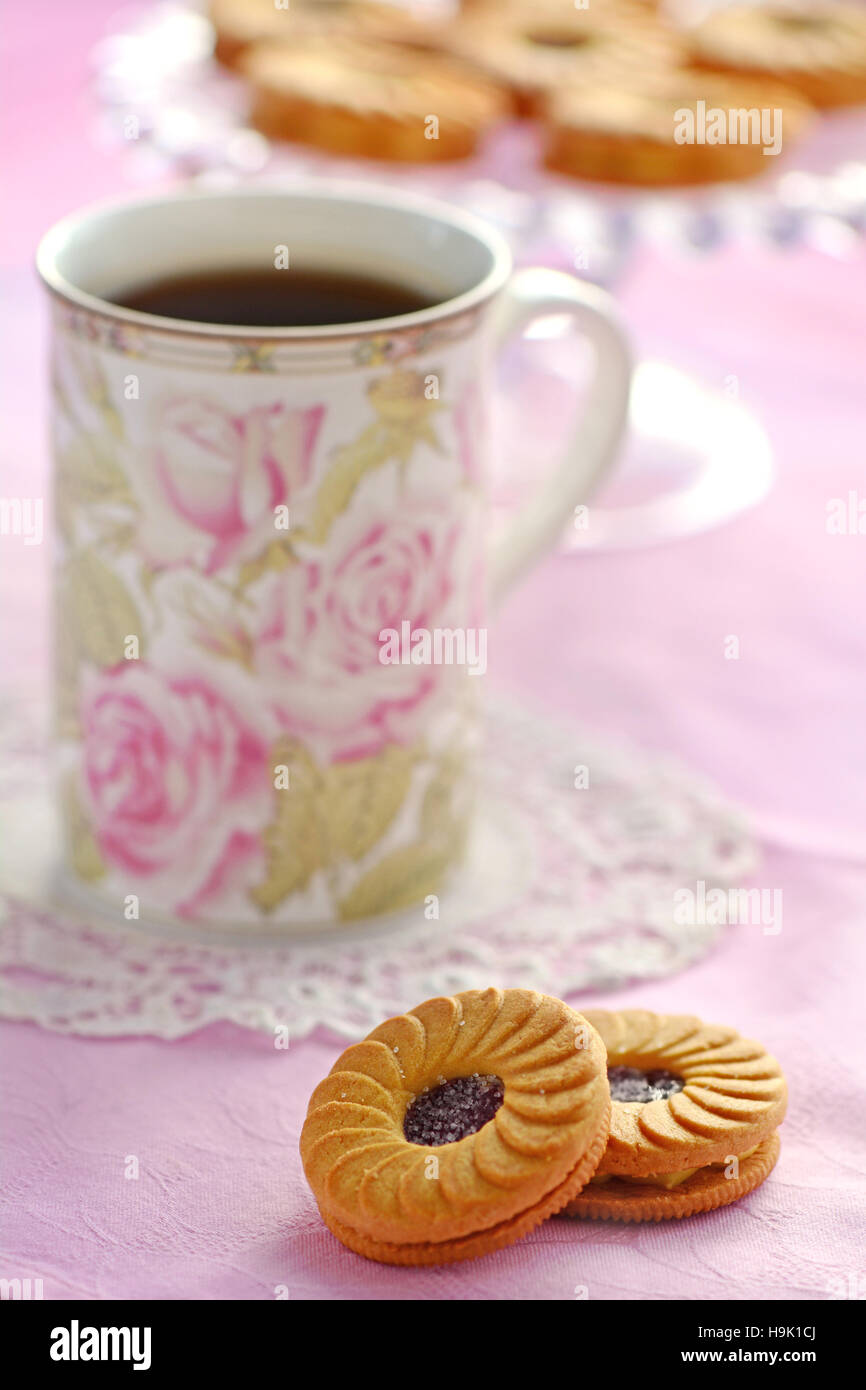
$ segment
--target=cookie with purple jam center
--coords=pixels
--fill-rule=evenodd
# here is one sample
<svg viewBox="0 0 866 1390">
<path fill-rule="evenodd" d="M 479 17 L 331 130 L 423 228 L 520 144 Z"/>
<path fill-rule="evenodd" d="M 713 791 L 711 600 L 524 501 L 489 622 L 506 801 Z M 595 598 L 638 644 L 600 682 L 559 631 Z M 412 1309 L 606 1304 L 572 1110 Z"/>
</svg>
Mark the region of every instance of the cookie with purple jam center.
<svg viewBox="0 0 866 1390">
<path fill-rule="evenodd" d="M 456 1142 L 479 1130 L 492 1119 L 502 1104 L 504 1097 L 504 1084 L 498 1076 L 475 1074 L 446 1081 L 416 1096 L 407 1109 L 403 1126 L 406 1139 L 413 1144 L 435 1146 Z"/>
<path fill-rule="evenodd" d="M 595 1173 L 608 1140 L 611 1106 L 606 1075 L 607 1056 L 599 1033 L 563 1001 L 534 991 L 493 988 L 431 998 L 407 1013 L 388 1019 L 344 1052 L 313 1092 L 299 1142 L 304 1169 L 326 1227 L 348 1248 L 365 1257 L 398 1266 L 441 1265 L 489 1254 L 521 1239 L 573 1199 Z"/>
<path fill-rule="evenodd" d="M 630 1103 L 636 1102 L 645 1104 L 657 1100 L 663 1100 L 682 1090 L 685 1083 L 681 1077 L 664 1069 L 643 1070 L 638 1068 L 620 1065 L 607 1068 L 612 1101 Z"/>
</svg>

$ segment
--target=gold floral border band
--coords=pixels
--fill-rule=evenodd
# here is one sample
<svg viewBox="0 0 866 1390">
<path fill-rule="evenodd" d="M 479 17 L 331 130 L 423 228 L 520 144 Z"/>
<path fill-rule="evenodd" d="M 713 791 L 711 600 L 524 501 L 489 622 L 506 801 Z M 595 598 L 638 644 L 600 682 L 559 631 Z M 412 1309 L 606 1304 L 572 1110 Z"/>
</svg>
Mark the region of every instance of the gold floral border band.
<svg viewBox="0 0 866 1390">
<path fill-rule="evenodd" d="M 485 305 L 430 322 L 384 333 L 372 331 L 323 338 L 311 337 L 281 341 L 277 338 L 225 336 L 197 333 L 183 329 L 166 331 L 150 328 L 74 305 L 60 295 L 51 294 L 57 331 L 85 342 L 96 349 L 156 364 L 211 372 L 284 374 L 298 376 L 319 375 L 360 368 L 380 366 L 456 343 L 472 335 Z"/>
</svg>

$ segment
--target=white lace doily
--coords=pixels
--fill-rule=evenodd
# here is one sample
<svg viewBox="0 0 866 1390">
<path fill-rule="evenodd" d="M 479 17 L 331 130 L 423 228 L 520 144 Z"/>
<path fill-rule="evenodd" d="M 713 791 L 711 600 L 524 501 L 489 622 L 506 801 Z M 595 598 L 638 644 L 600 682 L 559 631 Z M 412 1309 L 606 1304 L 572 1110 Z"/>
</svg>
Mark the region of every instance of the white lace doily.
<svg viewBox="0 0 866 1390">
<path fill-rule="evenodd" d="M 440 920 L 426 921 L 421 910 L 284 944 L 212 943 L 154 935 L 142 921 L 133 932 L 101 921 L 67 898 L 58 907 L 51 895 L 57 842 L 50 796 L 50 764 L 38 738 L 23 726 L 20 707 L 0 718 L 0 841 L 4 852 L 0 883 L 0 1015 L 76 1034 L 182 1036 L 218 1020 L 269 1030 L 282 1023 L 296 1039 L 320 1027 L 347 1039 L 368 1031 L 382 1018 L 436 994 L 489 985 L 534 987 L 561 995 L 671 974 L 706 953 L 722 928 L 713 924 L 679 925 L 674 922 L 674 892 L 683 886 L 742 884 L 755 867 L 755 849 L 737 814 L 691 774 L 664 759 L 599 746 L 579 732 L 497 701 L 489 712 L 482 809 L 467 866 L 440 905 Z"/>
</svg>

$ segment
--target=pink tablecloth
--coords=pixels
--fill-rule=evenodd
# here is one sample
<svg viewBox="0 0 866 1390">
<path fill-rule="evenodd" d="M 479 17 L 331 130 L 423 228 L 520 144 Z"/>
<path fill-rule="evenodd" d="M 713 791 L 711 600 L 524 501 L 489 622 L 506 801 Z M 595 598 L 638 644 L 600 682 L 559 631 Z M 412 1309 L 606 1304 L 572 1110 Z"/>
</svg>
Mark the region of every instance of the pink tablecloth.
<svg viewBox="0 0 866 1390">
<path fill-rule="evenodd" d="M 639 346 L 668 356 L 720 386 L 731 373 L 771 431 L 779 466 L 778 484 L 768 502 L 721 531 L 657 550 L 552 561 L 513 600 L 491 637 L 491 678 L 616 737 L 674 751 L 708 773 L 752 812 L 768 846 L 758 883 L 783 891 L 784 921 L 780 935 L 734 927 L 715 956 L 675 980 L 628 990 L 608 1002 L 703 1014 L 757 1036 L 784 1060 L 792 1092 L 780 1164 L 768 1184 L 738 1206 L 676 1225 L 646 1228 L 552 1222 L 507 1252 L 468 1265 L 431 1271 L 390 1271 L 347 1253 L 324 1231 L 303 1179 L 295 1145 L 308 1094 L 337 1055 L 324 1038 L 276 1051 L 271 1041 L 224 1025 L 174 1044 L 145 1040 L 92 1041 L 54 1036 L 22 1024 L 2 1027 L 3 1190 L 0 1199 L 0 1275 L 43 1278 L 45 1297 L 269 1298 L 283 1285 L 293 1298 L 572 1298 L 581 1286 L 594 1298 L 821 1298 L 866 1296 L 863 968 L 866 957 L 866 626 L 862 616 L 866 537 L 826 534 L 826 501 L 858 489 L 865 497 L 862 329 L 866 309 L 864 259 L 841 264 L 802 250 L 785 256 L 732 250 L 710 260 L 642 259 L 621 294 Z M 3 495 L 35 495 L 45 476 L 42 316 L 28 266 L 36 236 L 57 214 L 125 185 L 125 166 L 94 148 L 83 89 L 87 53 L 114 8 L 103 0 L 72 7 L 18 7 L 5 35 L 6 179 L 15 211 L 0 261 L 7 328 L 3 367 Z M 43 661 L 43 632 L 31 615 L 43 602 L 47 548 L 12 553 L 13 539 L 3 539 L 3 678 L 23 679 Z M 740 638 L 740 660 L 725 661 L 722 641 L 732 633 Z M 130 1155 L 139 1159 L 139 1179 L 124 1177 Z M 22 584 L 32 593 L 26 605 L 13 602 Z"/>
</svg>

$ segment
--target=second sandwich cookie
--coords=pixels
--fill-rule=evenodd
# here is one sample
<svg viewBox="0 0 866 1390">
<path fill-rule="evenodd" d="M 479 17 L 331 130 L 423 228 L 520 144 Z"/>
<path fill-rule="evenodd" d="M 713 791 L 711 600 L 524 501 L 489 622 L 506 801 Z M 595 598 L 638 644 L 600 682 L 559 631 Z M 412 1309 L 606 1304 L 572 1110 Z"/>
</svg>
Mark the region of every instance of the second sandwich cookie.
<svg viewBox="0 0 866 1390">
<path fill-rule="evenodd" d="M 585 1016 L 606 1043 L 612 1104 L 610 1133 L 606 1151 L 592 1180 L 565 1208 L 563 1215 L 637 1222 L 684 1217 L 732 1203 L 761 1184 L 775 1165 L 780 1148 L 776 1130 L 785 1115 L 787 1091 L 779 1063 L 758 1043 L 741 1037 L 734 1028 L 707 1024 L 694 1016 L 656 1014 L 641 1010 L 614 1012 L 587 1010 Z"/>
</svg>

